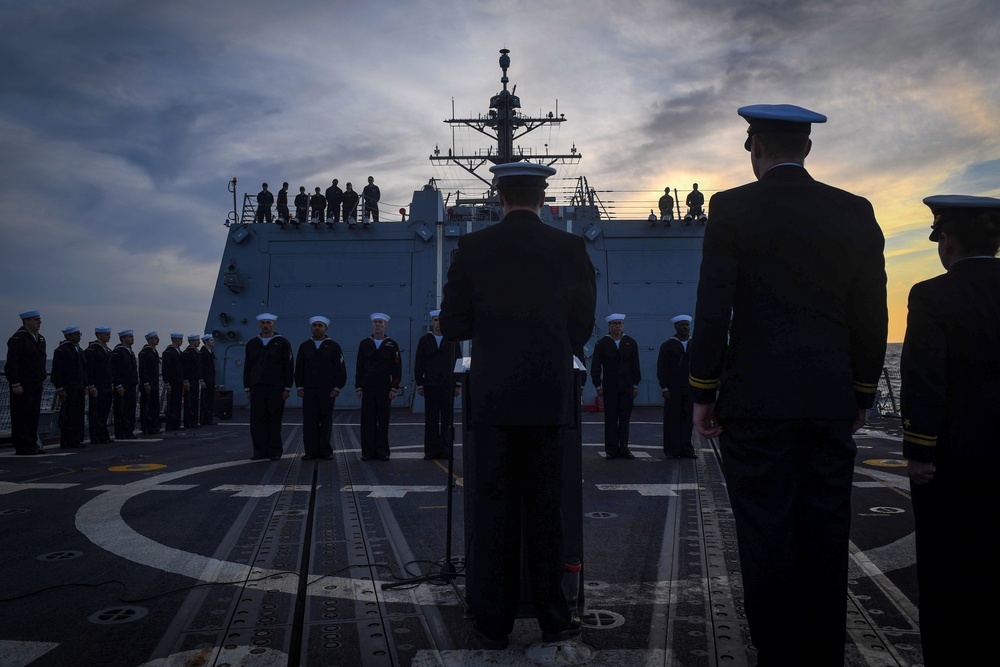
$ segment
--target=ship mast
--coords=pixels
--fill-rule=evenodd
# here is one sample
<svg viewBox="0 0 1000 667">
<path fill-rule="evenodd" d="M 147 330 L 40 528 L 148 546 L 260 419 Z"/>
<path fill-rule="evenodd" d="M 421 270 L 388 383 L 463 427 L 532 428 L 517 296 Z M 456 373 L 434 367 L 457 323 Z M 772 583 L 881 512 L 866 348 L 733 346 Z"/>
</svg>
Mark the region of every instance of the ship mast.
<svg viewBox="0 0 1000 667">
<path fill-rule="evenodd" d="M 544 117 L 529 117 L 520 113 L 520 100 L 516 95 L 516 84 L 512 90 L 508 90 L 509 79 L 506 73 L 510 65 L 509 49 L 500 49 L 499 64 L 502 70 L 502 90 L 491 98 L 489 115 L 475 118 L 452 118 L 444 121 L 453 127 L 465 125 L 489 137 L 496 142 L 496 148 L 489 147 L 484 155 L 481 150 L 471 155 L 456 155 L 452 147 L 444 156 L 437 145 L 429 159 L 434 162 L 452 163 L 467 171 L 489 187 L 491 197 L 495 192 L 491 179 L 481 176 L 476 170 L 488 163 L 497 164 L 521 161 L 532 161 L 547 165 L 560 164 L 577 164 L 582 156 L 573 145 L 569 154 L 536 154 L 516 146 L 515 140 L 540 127 L 562 123 L 567 121 L 563 114 L 557 115 L 551 111 Z"/>
</svg>

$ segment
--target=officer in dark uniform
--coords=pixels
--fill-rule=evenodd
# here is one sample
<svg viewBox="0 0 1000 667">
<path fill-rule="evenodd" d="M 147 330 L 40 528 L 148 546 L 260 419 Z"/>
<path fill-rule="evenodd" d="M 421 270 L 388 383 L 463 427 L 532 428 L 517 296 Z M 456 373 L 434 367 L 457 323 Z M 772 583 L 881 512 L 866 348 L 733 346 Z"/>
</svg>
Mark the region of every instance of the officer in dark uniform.
<svg viewBox="0 0 1000 667">
<path fill-rule="evenodd" d="M 610 333 L 596 342 L 592 359 L 591 376 L 598 395 L 603 398 L 605 410 L 605 449 L 606 459 L 635 459 L 634 454 L 628 449 L 629 425 L 634 399 L 637 394 L 641 375 L 636 341 L 623 333 L 625 314 L 615 313 L 605 317 Z"/>
<path fill-rule="evenodd" d="M 40 330 L 41 319 L 39 310 L 20 313 L 22 325 L 9 339 L 5 370 L 10 393 L 11 433 L 16 455 L 40 454 L 42 450 L 38 443 L 38 427 L 43 386 L 46 375 L 46 341 Z"/>
<path fill-rule="evenodd" d="M 112 442 L 107 425 L 113 402 L 113 385 L 110 364 L 111 349 L 108 344 L 111 336 L 111 327 L 95 327 L 96 341 L 92 341 L 84 353 L 85 367 L 87 375 L 87 387 L 89 395 L 88 408 L 88 418 L 89 436 L 91 444 L 102 444 Z"/>
<path fill-rule="evenodd" d="M 341 201 L 344 193 L 338 185 L 338 179 L 333 179 L 330 187 L 326 189 L 325 194 L 327 205 L 326 216 L 327 214 L 327 224 L 332 226 L 340 221 L 340 215 Z"/>
<path fill-rule="evenodd" d="M 159 392 L 160 378 L 160 358 L 156 348 L 159 342 L 157 331 L 145 333 L 146 343 L 138 354 L 139 406 L 140 427 L 143 435 L 153 435 L 158 433 L 160 429 L 160 396 Z"/>
<path fill-rule="evenodd" d="M 131 348 L 134 342 L 134 333 L 131 329 L 119 332 L 120 343 L 115 347 L 110 356 L 110 363 L 113 388 L 113 410 L 115 439 L 130 439 L 134 438 L 136 408 L 136 390 L 138 382 L 138 377 L 136 356 Z"/>
<path fill-rule="evenodd" d="M 460 383 L 456 382 L 454 372 L 454 361 L 462 357 L 460 343 L 444 341 L 440 328 L 440 309 L 429 312 L 432 330 L 420 338 L 417 345 L 414 361 L 414 371 L 416 391 L 425 400 L 424 460 L 450 458 L 444 436 L 453 423 L 454 400 L 460 393 Z"/>
<path fill-rule="evenodd" d="M 68 449 L 86 447 L 83 443 L 84 437 L 86 378 L 82 351 L 79 346 L 81 332 L 79 326 L 70 326 L 61 330 L 65 338 L 53 352 L 51 379 L 60 400 L 60 410 L 59 423 L 61 448 Z"/>
<path fill-rule="evenodd" d="M 283 337 L 273 331 L 277 315 L 262 312 L 257 318 L 261 333 L 246 344 L 243 384 L 250 403 L 250 426 L 253 449 L 251 460 L 280 460 L 283 453 L 281 430 L 284 406 L 292 388 L 294 368 L 291 344 Z"/>
<path fill-rule="evenodd" d="M 692 443 L 693 421 L 693 409 L 692 392 L 689 382 L 689 356 L 688 352 L 690 327 L 692 319 L 689 315 L 678 315 L 671 320 L 675 328 L 675 335 L 662 344 L 659 351 L 657 363 L 657 376 L 664 399 L 663 416 L 663 450 L 666 458 L 696 458 Z"/>
<path fill-rule="evenodd" d="M 374 459 L 387 460 L 391 457 L 388 434 L 391 400 L 396 397 L 401 379 L 401 361 L 399 345 L 384 334 L 390 318 L 387 314 L 378 312 L 370 315 L 373 334 L 360 342 L 356 364 L 356 393 L 361 402 L 361 444 L 363 461 Z"/>
<path fill-rule="evenodd" d="M 344 221 L 348 223 L 349 228 L 355 228 L 357 221 L 359 198 L 359 194 L 352 189 L 352 185 L 349 181 L 345 186 L 345 190 L 342 197 L 342 205 Z"/>
<path fill-rule="evenodd" d="M 322 316 L 310 317 L 311 338 L 301 344 L 295 359 L 295 383 L 298 395 L 302 400 L 304 460 L 317 459 L 330 460 L 334 457 L 331 442 L 333 413 L 336 399 L 340 394 L 347 381 L 346 367 L 341 346 L 327 335 L 330 320 Z"/>
<path fill-rule="evenodd" d="M 864 423 L 866 408 L 872 406 L 883 363 L 887 334 L 886 279 L 883 254 L 884 238 L 868 200 L 813 180 L 802 164 L 811 147 L 811 123 L 826 121 L 825 116 L 791 105 L 755 105 L 738 111 L 750 123 L 746 145 L 758 181 L 712 196 L 712 217 L 705 234 L 696 312 L 699 329 L 690 346 L 691 383 L 695 390 L 694 424 L 705 438 L 719 437 L 722 461 L 736 526 L 750 635 L 758 651 L 758 664 L 794 664 L 843 666 L 852 478 L 856 448 L 851 434 Z"/>
<path fill-rule="evenodd" d="M 300 224 L 305 223 L 308 218 L 309 197 L 305 190 L 305 186 L 300 186 L 299 190 L 299 194 L 295 196 L 294 204 L 296 208 L 296 213 L 295 224 Z"/>
<path fill-rule="evenodd" d="M 327 205 L 327 200 L 321 192 L 320 186 L 315 188 L 315 193 L 310 200 L 310 205 L 312 210 L 311 223 L 316 225 L 325 223 L 325 213 Z"/>
<path fill-rule="evenodd" d="M 938 254 L 947 273 L 914 285 L 909 294 L 907 326 L 901 361 L 902 390 L 903 452 L 908 461 L 915 526 L 921 638 L 925 666 L 983 664 L 983 643 L 995 630 L 991 614 L 967 613 L 1000 594 L 1000 572 L 983 561 L 995 550 L 995 538 L 988 526 L 1000 513 L 1000 497 L 995 490 L 1000 451 L 994 415 L 1000 400 L 1000 261 L 995 257 L 1000 249 L 1000 198 L 947 195 L 923 199 L 935 216 L 930 240 L 937 242 Z M 974 582 L 955 582 L 955 567 L 970 560 L 986 565 L 976 569 Z M 970 641 L 956 640 L 954 614 L 962 614 L 962 632 Z"/>
<path fill-rule="evenodd" d="M 505 649 L 517 610 L 522 529 L 535 609 L 544 642 L 559 641 L 578 635 L 582 625 L 569 608 L 562 588 L 563 559 L 561 519 L 563 486 L 561 432 L 572 421 L 574 413 L 572 355 L 588 341 L 593 330 L 596 301 L 595 273 L 581 238 L 542 223 L 538 215 L 544 200 L 546 177 L 556 173 L 551 167 L 524 162 L 491 166 L 505 216 L 501 222 L 461 238 L 442 296 L 441 329 L 447 340 L 471 340 L 470 416 L 476 429 L 475 524 L 482 527 L 472 538 L 472 554 L 477 560 L 475 579 L 468 582 L 469 604 L 484 648 Z"/>
<path fill-rule="evenodd" d="M 282 187 L 277 196 L 277 211 L 279 224 L 285 224 L 289 222 L 290 214 L 288 206 L 288 189 L 289 185 L 287 182 L 283 182 Z"/>
<path fill-rule="evenodd" d="M 167 400 L 165 431 L 174 431 L 181 429 L 182 409 L 184 396 L 190 385 L 185 379 L 181 347 L 184 337 L 182 333 L 174 332 L 170 334 L 171 344 L 164 351 L 161 358 L 162 362 L 162 374 Z"/>
<path fill-rule="evenodd" d="M 201 338 L 203 344 L 199 353 L 201 368 L 202 383 L 200 405 L 200 424 L 204 426 L 215 425 L 215 419 L 216 373 L 216 358 L 214 352 L 215 338 L 210 334 L 205 334 Z"/>
<path fill-rule="evenodd" d="M 375 185 L 373 176 L 368 176 L 368 183 L 363 189 L 362 194 L 364 201 L 364 222 L 365 226 L 370 225 L 369 220 L 376 223 L 379 222 L 379 209 L 378 204 L 380 200 L 380 191 L 379 186 Z"/>
<path fill-rule="evenodd" d="M 269 192 L 267 183 L 262 183 L 262 191 L 257 195 L 256 200 L 258 205 L 255 217 L 255 222 L 260 224 L 265 218 L 267 223 L 272 223 L 272 216 L 271 207 L 274 202 L 274 198 L 273 194 Z"/>
<path fill-rule="evenodd" d="M 188 346 L 181 354 L 185 391 L 183 405 L 184 414 L 183 421 L 185 429 L 199 428 L 200 398 L 200 391 L 203 383 L 201 365 L 201 358 L 199 352 L 201 338 L 200 334 L 191 334 L 187 336 Z"/>
</svg>

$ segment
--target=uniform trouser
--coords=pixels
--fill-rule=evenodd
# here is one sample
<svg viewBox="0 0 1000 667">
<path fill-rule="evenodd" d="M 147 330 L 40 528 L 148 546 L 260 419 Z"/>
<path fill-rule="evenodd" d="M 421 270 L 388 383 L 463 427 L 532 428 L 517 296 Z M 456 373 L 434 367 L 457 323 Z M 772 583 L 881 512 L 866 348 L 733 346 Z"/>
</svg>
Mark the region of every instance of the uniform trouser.
<svg viewBox="0 0 1000 667">
<path fill-rule="evenodd" d="M 283 452 L 281 436 L 282 421 L 285 402 L 283 395 L 283 388 L 258 385 L 250 388 L 250 427 L 254 457 L 268 457 L 281 456 Z"/>
<path fill-rule="evenodd" d="M 258 206 L 255 217 L 255 222 L 259 223 L 260 222 L 265 219 L 267 223 L 272 223 L 272 214 L 270 206 Z"/>
<path fill-rule="evenodd" d="M 201 390 L 200 403 L 200 423 L 204 426 L 215 424 L 215 418 L 214 414 L 215 406 L 215 388 L 214 384 L 210 385 L 206 383 L 206 387 Z"/>
<path fill-rule="evenodd" d="M 519 601 L 521 538 L 523 530 L 527 572 L 539 625 L 543 632 L 558 632 L 567 628 L 570 612 L 562 589 L 563 559 L 561 511 L 563 454 L 559 439 L 560 426 L 497 426 L 476 424 L 476 439 L 474 524 L 477 528 L 472 536 L 470 557 L 475 563 L 472 580 L 468 582 L 469 603 L 478 629 L 491 637 L 500 637 L 511 633 Z"/>
<path fill-rule="evenodd" d="M 22 387 L 24 393 L 16 394 L 11 390 L 10 395 L 11 433 L 16 452 L 35 452 L 38 448 L 38 426 L 42 393 L 42 386 L 34 387 Z"/>
<path fill-rule="evenodd" d="M 189 383 L 188 391 L 184 394 L 183 421 L 185 428 L 197 428 L 199 425 L 200 399 L 200 384 L 198 380 L 194 380 Z"/>
<path fill-rule="evenodd" d="M 985 664 L 983 651 L 986 641 L 995 631 L 995 618 L 990 614 L 976 611 L 984 601 L 995 599 L 1000 592 L 1000 570 L 986 562 L 995 550 L 993 531 L 983 525 L 984 516 L 994 520 L 1000 510 L 1000 498 L 995 490 L 997 460 L 950 460 L 939 455 L 933 480 L 926 484 L 910 486 L 914 513 L 919 601 L 919 620 L 924 666 L 931 667 Z M 964 581 L 957 574 L 964 564 L 973 568 L 971 581 Z M 960 626 L 960 637 L 954 630 Z"/>
<path fill-rule="evenodd" d="M 277 213 L 279 221 L 284 222 L 288 222 L 290 217 L 290 212 L 288 206 L 280 203 L 277 207 Z"/>
<path fill-rule="evenodd" d="M 65 386 L 66 396 L 61 405 L 59 421 L 60 435 L 60 447 L 65 448 L 74 448 L 82 446 L 85 435 L 84 425 L 85 419 L 85 400 L 86 390 L 81 386 Z"/>
<path fill-rule="evenodd" d="M 628 450 L 629 423 L 634 401 L 633 391 L 630 387 L 620 391 L 604 391 L 605 419 L 605 451 L 607 456 L 615 456 L 623 454 Z"/>
<path fill-rule="evenodd" d="M 118 394 L 117 388 L 112 391 L 114 432 L 116 439 L 124 439 L 133 437 L 135 428 L 136 402 L 136 389 L 134 385 L 130 386 L 126 385 L 122 396 Z"/>
<path fill-rule="evenodd" d="M 369 217 L 372 222 L 379 222 L 379 209 L 377 203 L 372 205 L 366 204 L 364 207 L 364 213 L 365 217 Z"/>
<path fill-rule="evenodd" d="M 856 448 L 851 433 L 851 420 L 812 420 L 722 419 L 724 431 L 720 437 L 723 468 L 735 521 L 745 595 L 745 608 L 753 644 L 757 647 L 759 667 L 809 664 L 813 666 L 842 667 L 845 652 L 848 549 L 851 514 L 851 489 Z"/>
<path fill-rule="evenodd" d="M 663 450 L 665 455 L 669 457 L 694 456 L 694 451 L 692 444 L 693 422 L 693 402 L 688 392 L 676 389 L 670 392 L 670 397 L 664 399 L 663 416 Z"/>
<path fill-rule="evenodd" d="M 434 457 L 447 457 L 449 454 L 444 435 L 453 423 L 453 410 L 455 394 L 454 385 L 424 386 L 425 412 L 424 455 Z"/>
<path fill-rule="evenodd" d="M 308 212 L 308 207 L 300 207 L 296 206 L 296 221 L 301 224 L 307 222 Z"/>
<path fill-rule="evenodd" d="M 140 418 L 141 433 L 150 435 L 158 433 L 160 429 L 159 409 L 159 387 L 151 384 L 148 393 L 141 386 L 139 390 Z"/>
<path fill-rule="evenodd" d="M 183 383 L 179 381 L 168 383 L 169 391 L 167 398 L 165 429 L 167 431 L 179 430 L 181 426 L 182 410 L 183 402 L 184 398 Z"/>
<path fill-rule="evenodd" d="M 335 223 L 339 222 L 340 216 L 340 206 L 339 202 L 335 203 L 328 203 L 327 210 L 326 209 L 327 221 L 330 223 Z"/>
<path fill-rule="evenodd" d="M 306 387 L 302 399 L 303 421 L 303 447 L 306 455 L 314 457 L 327 457 L 333 454 L 331 443 L 333 413 L 336 400 L 330 396 L 330 390 L 322 390 Z"/>
<path fill-rule="evenodd" d="M 313 208 L 312 211 L 312 218 L 320 224 L 323 224 L 325 221 L 325 208 Z"/>
<path fill-rule="evenodd" d="M 362 386 L 363 391 L 361 407 L 361 440 L 362 456 L 370 458 L 386 458 L 390 456 L 390 450 L 388 438 L 388 431 L 390 412 L 389 386 Z"/>
<path fill-rule="evenodd" d="M 89 396 L 88 403 L 88 415 L 89 439 L 92 444 L 110 442 L 111 438 L 107 426 L 108 418 L 111 411 L 113 402 L 111 385 L 97 386 L 98 397 Z"/>
<path fill-rule="evenodd" d="M 357 209 L 357 205 L 351 206 L 345 204 L 342 206 L 343 212 L 343 217 L 345 222 L 349 222 L 353 217 L 356 221 Z"/>
</svg>

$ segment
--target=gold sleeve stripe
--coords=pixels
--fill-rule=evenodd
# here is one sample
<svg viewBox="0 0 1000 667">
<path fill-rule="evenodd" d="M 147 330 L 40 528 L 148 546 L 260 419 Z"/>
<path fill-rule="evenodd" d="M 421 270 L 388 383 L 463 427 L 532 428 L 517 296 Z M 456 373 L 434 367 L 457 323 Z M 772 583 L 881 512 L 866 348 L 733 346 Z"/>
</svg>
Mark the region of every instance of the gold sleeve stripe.
<svg viewBox="0 0 1000 667">
<path fill-rule="evenodd" d="M 874 394 L 877 389 L 877 384 L 861 383 L 863 382 L 855 381 L 854 380 L 853 385 L 854 390 L 861 393 L 870 394 Z"/>
<path fill-rule="evenodd" d="M 919 434 L 911 431 L 904 430 L 904 442 L 908 442 L 912 444 L 931 447 L 936 446 L 937 437 Z"/>
<path fill-rule="evenodd" d="M 719 379 L 714 379 L 708 380 L 697 378 L 693 376 L 689 376 L 689 382 L 692 387 L 706 390 L 717 389 L 719 384 Z"/>
</svg>

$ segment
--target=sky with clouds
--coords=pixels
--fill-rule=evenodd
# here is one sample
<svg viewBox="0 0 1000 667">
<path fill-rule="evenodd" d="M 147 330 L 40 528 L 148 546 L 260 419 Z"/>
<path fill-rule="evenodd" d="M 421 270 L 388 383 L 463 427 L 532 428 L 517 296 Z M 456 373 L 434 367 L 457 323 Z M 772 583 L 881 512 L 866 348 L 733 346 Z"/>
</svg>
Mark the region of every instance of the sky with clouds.
<svg viewBox="0 0 1000 667">
<path fill-rule="evenodd" d="M 264 181 L 326 187 L 332 178 L 362 184 L 370 173 L 382 189 L 383 211 L 407 206 L 412 191 L 435 176 L 443 188 L 471 186 L 455 171 L 428 162 L 433 148 L 453 145 L 447 117 L 481 114 L 499 87 L 498 49 L 511 49 L 510 77 L 528 114 L 558 109 L 569 121 L 532 139 L 532 149 L 566 153 L 574 144 L 585 158 L 561 176 L 584 176 L 618 212 L 644 218 L 666 184 L 685 192 L 696 181 L 708 194 L 752 180 L 739 106 L 757 103 L 795 103 L 829 115 L 829 123 L 813 128 L 814 147 L 806 165 L 815 178 L 870 198 L 886 235 L 891 341 L 903 340 L 906 295 L 913 282 L 941 273 L 934 245 L 927 241 L 931 217 L 920 201 L 926 195 L 948 193 L 1000 196 L 1000 78 L 995 74 L 1000 35 L 1000 4 L 994 0 L 801 0 L 521 1 L 438 0 L 342 2 L 230 0 L 139 3 L 132 0 L 0 0 L 0 62 L 6 63 L 0 89 L 0 258 L 6 277 L 0 308 L 14 330 L 18 312 L 39 307 L 50 340 L 67 324 L 196 332 L 205 324 L 233 200 L 226 183 L 237 176 L 240 194 Z M 458 151 L 486 146 L 480 135 L 455 138 Z"/>
</svg>

